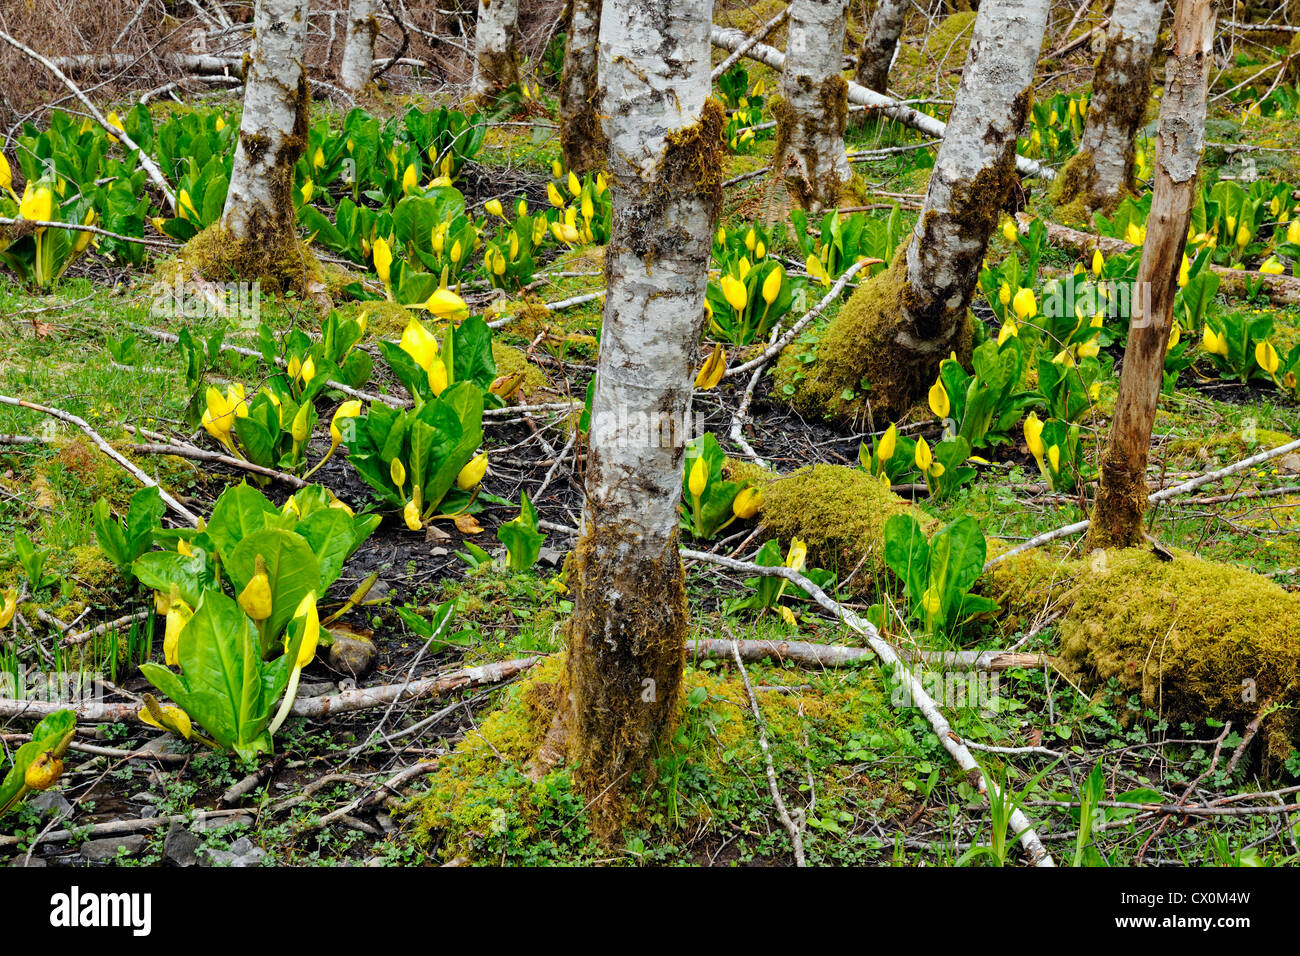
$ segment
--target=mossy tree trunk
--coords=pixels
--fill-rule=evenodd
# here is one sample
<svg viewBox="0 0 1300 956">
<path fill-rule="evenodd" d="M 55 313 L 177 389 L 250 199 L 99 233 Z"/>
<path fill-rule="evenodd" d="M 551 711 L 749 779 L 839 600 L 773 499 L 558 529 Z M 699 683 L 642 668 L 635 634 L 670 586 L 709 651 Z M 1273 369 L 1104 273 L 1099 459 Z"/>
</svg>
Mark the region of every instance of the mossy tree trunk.
<svg viewBox="0 0 1300 956">
<path fill-rule="evenodd" d="M 473 95 L 480 100 L 489 99 L 497 93 L 520 80 L 517 43 L 518 0 L 479 0 L 475 36 L 475 63 L 472 87 Z"/>
<path fill-rule="evenodd" d="M 910 5 L 910 0 L 879 0 L 866 26 L 866 30 L 860 50 L 856 76 L 857 83 L 869 89 L 882 93 L 886 92 L 889 74 Z"/>
<path fill-rule="evenodd" d="M 310 0 L 259 0 L 255 9 L 252 41 L 247 69 L 242 118 L 229 189 L 221 220 L 221 255 L 241 277 L 271 279 L 277 287 L 305 288 L 308 284 L 307 268 L 296 235 L 296 219 L 293 199 L 294 165 L 305 149 L 308 126 L 308 89 L 302 61 Z"/>
<path fill-rule="evenodd" d="M 1128 191 L 1133 173 L 1136 134 L 1142 125 L 1151 89 L 1151 62 L 1165 0 L 1114 0 L 1105 48 L 1094 71 L 1093 92 L 1078 153 L 1060 178 L 1060 202 L 1068 203 L 1080 198 L 1087 210 L 1113 210 Z"/>
<path fill-rule="evenodd" d="M 848 108 L 848 84 L 842 73 L 846 10 L 846 0 L 792 0 L 790 12 L 780 101 L 774 106 L 779 126 L 773 168 L 802 207 L 813 212 L 838 205 L 842 190 L 852 177 L 843 140 Z"/>
<path fill-rule="evenodd" d="M 816 368 L 804 386 L 810 398 L 819 395 L 820 411 L 842 418 L 859 412 L 864 379 L 873 417 L 897 418 L 919 401 L 935 378 L 940 362 L 955 350 L 963 360 L 969 357 L 970 329 L 968 309 L 988 243 L 1016 177 L 1016 136 L 1024 122 L 1049 6 L 1048 0 L 985 0 L 980 5 L 959 88 L 929 182 L 923 208 L 904 253 L 886 270 L 858 289 L 822 338 Z"/>
<path fill-rule="evenodd" d="M 1126 547 L 1142 542 L 1142 518 L 1147 500 L 1146 467 L 1172 320 L 1173 302 L 1196 190 L 1197 173 L 1204 142 L 1207 86 L 1212 54 L 1217 3 L 1212 0 L 1179 0 L 1175 15 L 1173 47 L 1166 62 L 1165 94 L 1162 99 L 1154 162 L 1154 188 L 1145 241 L 1133 292 L 1130 329 L 1110 432 L 1101 461 L 1099 489 L 1088 540 L 1091 548 Z"/>
<path fill-rule="evenodd" d="M 348 7 L 346 36 L 339 74 L 341 87 L 353 93 L 360 93 L 370 82 L 373 74 L 374 48 L 380 25 L 375 15 L 375 0 L 350 0 Z"/>
<path fill-rule="evenodd" d="M 566 167 L 580 175 L 605 165 L 608 146 L 597 114 L 598 78 L 597 51 L 601 16 L 602 0 L 571 0 L 566 41 L 566 51 L 560 90 L 560 139 Z"/>
<path fill-rule="evenodd" d="M 607 837 L 616 830 L 618 797 L 634 776 L 652 773 L 655 746 L 669 731 L 682 677 L 686 623 L 684 576 L 678 552 L 678 511 L 695 363 L 705 320 L 704 300 L 712 234 L 721 201 L 721 131 L 726 117 L 710 94 L 710 0 L 607 0 L 601 21 L 599 69 L 614 211 L 612 237 L 606 252 L 605 279 L 608 290 L 593 405 L 582 530 L 570 570 L 575 606 L 569 626 L 563 737 L 586 792 L 596 799 L 597 828 Z"/>
</svg>

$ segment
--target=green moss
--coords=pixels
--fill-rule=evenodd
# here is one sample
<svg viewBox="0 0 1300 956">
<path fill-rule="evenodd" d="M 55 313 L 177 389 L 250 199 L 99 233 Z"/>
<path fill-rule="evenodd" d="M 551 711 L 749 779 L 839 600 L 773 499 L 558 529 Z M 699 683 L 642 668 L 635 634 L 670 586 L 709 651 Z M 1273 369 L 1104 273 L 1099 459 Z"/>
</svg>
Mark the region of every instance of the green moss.
<svg viewBox="0 0 1300 956">
<path fill-rule="evenodd" d="M 498 377 L 522 373 L 524 377 L 514 398 L 519 404 L 531 404 L 542 400 L 542 393 L 551 391 L 553 387 L 547 375 L 520 350 L 495 340 L 492 343 L 493 358 L 496 364 Z"/>
<path fill-rule="evenodd" d="M 1060 627 L 1062 663 L 1075 675 L 1090 682 L 1116 680 L 1123 691 L 1140 694 L 1143 701 L 1169 719 L 1200 722 L 1209 717 L 1234 721 L 1239 729 L 1260 714 L 1266 703 L 1279 707 L 1263 721 L 1270 757 L 1283 761 L 1294 747 L 1297 715 L 1291 707 L 1300 684 L 1300 597 L 1253 573 L 1180 553 L 1167 562 L 1146 551 L 1106 551 L 1080 566 L 1078 584 L 1065 596 L 1072 608 Z"/>
<path fill-rule="evenodd" d="M 191 270 L 203 278 L 216 282 L 240 280 L 262 282 L 262 292 L 277 294 L 292 292 L 307 297 L 315 296 L 327 287 L 324 271 L 308 245 L 299 242 L 273 243 L 258 237 L 243 241 L 234 238 L 219 224 L 213 224 L 196 235 L 181 250 L 178 263 L 183 278 L 189 280 Z"/>
<path fill-rule="evenodd" d="M 809 563 L 848 574 L 865 555 L 868 560 L 855 577 L 855 584 L 861 591 L 876 588 L 875 574 L 884 572 L 883 549 L 884 524 L 894 513 L 911 512 L 928 531 L 937 522 L 918 508 L 895 495 L 877 478 L 860 469 L 829 465 L 815 465 L 766 484 L 762 491 L 761 521 L 766 530 L 786 544 L 795 536 L 807 544 Z"/>
</svg>

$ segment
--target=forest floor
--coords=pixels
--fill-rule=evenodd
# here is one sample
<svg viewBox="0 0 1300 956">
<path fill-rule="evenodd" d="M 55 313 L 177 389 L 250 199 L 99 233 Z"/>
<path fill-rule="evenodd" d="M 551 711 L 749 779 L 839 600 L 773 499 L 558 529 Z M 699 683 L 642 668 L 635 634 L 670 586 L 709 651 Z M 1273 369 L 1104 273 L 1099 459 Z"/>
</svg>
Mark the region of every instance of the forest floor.
<svg viewBox="0 0 1300 956">
<path fill-rule="evenodd" d="M 521 772 L 540 731 L 534 704 L 564 645 L 566 531 L 549 530 L 539 564 L 524 573 L 462 559 L 469 542 L 495 552 L 496 530 L 517 508 L 487 502 L 471 535 L 444 521 L 415 534 L 390 517 L 347 564 L 337 589 L 344 594 L 376 572 L 375 602 L 348 620 L 373 637 L 378 657 L 360 684 L 389 684 L 491 662 L 542 657 L 514 680 L 375 710 L 289 721 L 259 769 L 132 722 L 80 725 L 61 788 L 26 803 L 0 823 L 0 859 L 15 863 L 386 865 L 439 862 L 747 865 L 790 863 L 793 845 L 774 808 L 745 687 L 729 660 L 689 662 L 679 730 L 657 760 L 658 778 L 635 793 L 623 844 L 610 848 L 591 837 L 584 802 L 561 771 L 535 782 Z M 1008 786 L 1058 861 L 1106 865 L 1277 865 L 1297 859 L 1300 828 L 1276 808 L 1295 803 L 1300 756 L 1270 761 L 1252 730 L 1220 720 L 1180 721 L 1114 683 L 1085 686 L 1047 664 L 999 671 L 987 700 L 946 711 L 954 729 Z M 948 757 L 918 708 L 898 705 L 888 676 L 872 661 L 836 670 L 769 662 L 748 664 L 783 798 L 800 822 L 810 864 L 943 865 L 965 860 L 972 845 L 998 845 L 998 817 Z M 150 336 L 153 274 L 89 254 L 49 294 L 37 294 L 0 272 L 0 392 L 78 414 L 197 513 L 208 515 L 218 494 L 244 474 L 219 464 L 135 453 L 127 424 L 217 447 L 182 424 L 190 395 L 176 347 Z M 151 608 L 152 597 L 124 580 L 97 550 L 91 509 L 102 496 L 121 510 L 139 485 L 76 430 L 29 410 L 2 409 L 0 442 L 0 542 L 22 531 L 48 553 L 48 581 L 33 582 L 0 545 L 0 588 L 22 588 L 21 616 L 31 629 L 0 647 L 0 671 L 16 674 L 56 654 L 60 627 L 77 630 Z M 1155 508 L 1150 530 L 1165 546 L 1263 575 L 1290 592 L 1300 588 L 1300 455 L 1291 454 Z M 1300 436 L 1300 404 L 1271 384 L 1225 382 L 1202 356 L 1163 398 L 1152 450 L 1153 479 L 1173 484 Z M 574 528 L 581 513 L 582 457 L 564 451 L 573 427 L 566 415 L 542 412 L 488 419 L 486 492 L 513 503 L 526 491 L 549 526 Z M 984 450 L 977 481 L 939 503 L 917 496 L 917 505 L 942 523 L 973 514 L 988 537 L 1015 543 L 1087 516 L 1078 497 L 1049 491 L 1017 428 L 1010 442 Z M 861 636 L 795 601 L 795 623 L 729 605 L 754 591 L 740 576 L 711 565 L 687 563 L 691 636 L 863 645 Z M 756 390 L 745 437 L 781 474 L 816 463 L 856 469 L 859 449 L 888 423 L 847 428 L 801 417 L 766 376 Z M 523 351 L 548 382 L 534 402 L 584 396 L 594 365 L 600 301 L 505 326 L 494 338 Z M 542 205 L 557 145 L 547 118 L 519 126 L 493 125 L 476 165 L 459 184 L 471 203 L 504 192 Z M 1226 179 L 1254 158 L 1254 176 L 1299 183 L 1294 120 L 1250 119 L 1226 98 L 1211 101 L 1210 141 L 1207 164 Z M 91 645 L 82 665 L 108 675 L 116 702 L 137 701 L 149 687 L 137 664 L 161 653 L 162 618 L 146 618 Z M 1061 645 L 1050 606 L 1032 619 L 993 616 L 936 647 L 1057 654 Z M 900 202 L 905 227 L 914 220 L 928 173 L 920 149 L 859 164 L 869 206 Z M 538 298 L 552 302 L 603 288 L 601 249 L 585 246 L 542 264 Z M 727 189 L 725 224 L 787 219 L 762 177 Z M 1212 315 L 1273 316 L 1280 348 L 1300 341 L 1300 308 L 1220 296 Z M 432 650 L 393 611 L 398 605 L 421 612 L 452 601 L 456 640 Z M 748 376 L 696 396 L 704 427 L 724 439 Z M 313 477 L 360 512 L 369 492 L 341 454 Z M 922 143 L 911 131 L 873 122 L 850 127 L 851 150 Z M 322 655 L 305 670 L 300 697 L 323 696 L 353 683 Z M 264 373 L 258 360 L 223 352 L 209 374 L 255 386 Z M 841 578 L 838 599 L 859 611 L 902 590 L 883 578 L 870 598 L 843 583 L 855 568 L 828 568 Z M 1180 815 L 1141 812 L 1140 806 L 1185 801 L 1208 807 L 1254 806 L 1256 813 Z M 1090 456 L 1116 389 L 1115 375 L 1106 376 L 1085 433 Z M 299 320 L 295 302 L 264 298 L 261 318 L 280 329 Z M 251 331 L 196 318 L 187 327 L 256 348 Z M 933 74 L 920 62 L 899 70 L 900 92 L 932 92 Z M 768 137 L 749 155 L 729 156 L 728 177 L 758 169 L 771 157 Z M 1080 257 L 1049 247 L 1042 261 L 1046 274 L 1068 275 Z M 403 388 L 378 361 L 367 390 L 399 396 Z M 903 622 L 885 629 L 897 647 L 930 647 Z M 4 753 L 26 740 L 24 721 L 0 721 Z M 762 543 L 746 530 L 709 546 L 723 554 Z M 192 109 L 236 114 L 237 98 L 194 98 Z M 387 791 L 385 782 L 424 760 L 442 765 Z M 1026 211 L 1052 218 L 1041 183 L 1032 183 Z M 771 250 L 796 272 L 804 258 L 787 238 Z M 812 347 L 843 298 L 794 345 Z M 407 105 L 395 94 L 368 106 L 381 117 Z M 1090 833 L 1079 847 L 1080 807 L 1092 800 Z M 941 429 L 922 412 L 909 420 L 933 440 Z M 1011 248 L 998 234 L 987 257 L 995 265 Z M 1044 550 L 1063 559 L 1078 543 L 1069 537 Z M 777 87 L 777 74 L 751 65 L 750 78 Z M 997 324 L 982 298 L 974 313 L 996 335 Z M 1111 372 L 1123 353 L 1117 341 L 1101 353 Z M 291 489 L 274 483 L 264 489 L 277 506 Z M 1079 88 L 1077 73 L 1041 92 Z M 368 345 L 401 329 L 374 327 Z M 1013 848 L 973 859 L 1018 859 Z M 342 313 L 355 316 L 365 304 L 339 301 Z M 311 457 L 324 453 L 328 439 L 318 433 Z"/>
</svg>

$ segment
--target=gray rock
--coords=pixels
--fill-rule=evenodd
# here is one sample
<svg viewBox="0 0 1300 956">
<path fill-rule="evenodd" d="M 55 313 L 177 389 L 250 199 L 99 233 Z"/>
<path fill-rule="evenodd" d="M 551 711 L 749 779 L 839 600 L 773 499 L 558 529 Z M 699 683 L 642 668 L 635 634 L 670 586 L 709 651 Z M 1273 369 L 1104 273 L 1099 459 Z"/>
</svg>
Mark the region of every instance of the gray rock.
<svg viewBox="0 0 1300 956">
<path fill-rule="evenodd" d="M 48 863 L 45 859 L 38 857 L 33 857 L 29 859 L 25 853 L 13 859 L 9 864 L 10 867 L 15 867 L 22 868 L 26 867 L 35 868 L 41 868 L 48 867 Z"/>
<path fill-rule="evenodd" d="M 27 800 L 27 805 L 40 811 L 42 818 L 47 819 L 63 820 L 71 817 L 75 811 L 73 806 L 66 798 L 61 791 L 51 790 L 36 794 Z"/>
<path fill-rule="evenodd" d="M 249 837 L 244 836 L 237 839 L 230 845 L 229 850 L 238 856 L 244 856 L 258 848 Z"/>
<path fill-rule="evenodd" d="M 337 692 L 337 684 L 331 681 L 323 681 L 325 682 L 305 683 L 300 683 L 297 694 L 298 697 L 305 698 L 330 695 Z"/>
<path fill-rule="evenodd" d="M 362 676 L 374 666 L 377 651 L 372 641 L 364 637 L 336 633 L 329 654 L 329 664 L 337 671 L 356 677 Z"/>
<path fill-rule="evenodd" d="M 166 858 L 179 867 L 191 867 L 197 863 L 197 852 L 202 842 L 201 838 L 193 833 L 183 824 L 178 822 L 171 825 L 164 842 L 164 854 Z"/>
<path fill-rule="evenodd" d="M 104 862 L 113 860 L 123 851 L 128 855 L 135 855 L 144 847 L 146 839 L 144 835 L 132 834 L 133 835 L 114 836 L 88 841 L 81 847 L 81 854 L 88 862 Z"/>
<path fill-rule="evenodd" d="M 562 564 L 564 557 L 564 552 L 554 548 L 548 547 L 544 547 L 540 549 L 539 558 L 540 563 L 553 567 L 557 567 Z"/>
</svg>

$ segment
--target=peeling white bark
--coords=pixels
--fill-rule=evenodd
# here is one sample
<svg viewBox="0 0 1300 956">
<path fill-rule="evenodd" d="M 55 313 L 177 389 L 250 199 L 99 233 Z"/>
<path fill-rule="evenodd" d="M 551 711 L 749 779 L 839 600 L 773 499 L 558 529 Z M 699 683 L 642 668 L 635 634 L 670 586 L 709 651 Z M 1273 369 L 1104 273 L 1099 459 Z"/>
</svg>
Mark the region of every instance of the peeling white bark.
<svg viewBox="0 0 1300 956">
<path fill-rule="evenodd" d="M 472 88 L 476 96 L 486 96 L 518 80 L 518 68 L 516 60 L 516 44 L 518 9 L 518 0 L 479 0 L 475 36 L 475 67 Z"/>
<path fill-rule="evenodd" d="M 910 6 L 910 0 L 880 0 L 868 22 L 860 51 L 857 72 L 857 82 L 865 87 L 882 93 L 886 92 L 889 72 L 896 55 L 899 39 L 903 30 L 907 11 Z"/>
<path fill-rule="evenodd" d="M 1016 138 L 1022 122 L 1049 11 L 1049 0 L 984 0 L 975 19 L 974 33 L 956 97 L 929 182 L 926 198 L 907 256 L 909 281 L 925 305 L 940 303 L 945 311 L 960 310 L 969 300 L 989 237 L 973 220 L 974 208 L 1001 201 L 976 189 L 978 177 L 1012 169 Z M 951 343 L 935 340 L 934 347 L 946 353 Z"/>
<path fill-rule="evenodd" d="M 374 46 L 377 29 L 377 22 L 374 17 L 376 0 L 350 0 L 348 7 L 346 37 L 339 73 L 340 85 L 345 89 L 355 94 L 363 90 L 372 78 L 374 61 Z"/>
<path fill-rule="evenodd" d="M 786 154 L 776 158 L 774 167 L 787 181 L 793 183 L 810 212 L 837 205 L 840 192 L 853 176 L 844 145 L 844 123 L 847 107 L 847 84 L 836 96 L 839 105 L 828 110 L 827 85 L 841 74 L 845 30 L 846 0 L 792 0 L 781 91 L 787 113 L 784 119 Z"/>
<path fill-rule="evenodd" d="M 606 252 L 607 291 L 590 438 L 590 463 L 587 480 L 588 510 L 614 516 L 635 534 L 629 538 L 643 554 L 660 554 L 676 533 L 683 451 L 693 383 L 692 370 L 703 328 L 706 275 L 715 211 L 708 199 L 664 179 L 663 167 L 671 135 L 699 124 L 710 89 L 708 34 L 711 0 L 607 0 L 600 29 L 599 62 L 603 124 L 610 143 L 610 169 L 614 208 L 613 236 Z"/>
<path fill-rule="evenodd" d="M 293 224 L 292 175 L 291 166 L 301 152 L 305 135 L 305 79 L 302 61 L 310 0 L 259 0 L 254 15 L 254 36 L 250 51 L 239 138 L 229 191 L 220 223 L 236 239 L 262 238 L 268 223 L 287 224 L 291 233 Z"/>
<path fill-rule="evenodd" d="M 1128 185 L 1131 172 L 1134 138 L 1141 121 L 1141 110 L 1134 116 L 1132 99 L 1140 98 L 1144 105 L 1150 89 L 1150 61 L 1157 37 L 1164 0 L 1115 0 L 1107 33 L 1107 50 L 1099 62 L 1110 73 L 1094 92 L 1080 144 L 1080 152 L 1090 154 L 1094 177 L 1090 192 L 1093 197 L 1119 198 Z M 1111 97 L 1121 97 L 1125 102 L 1111 102 Z"/>
</svg>

